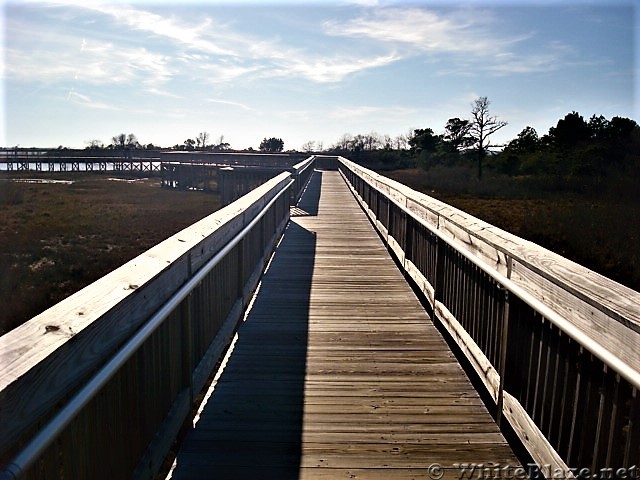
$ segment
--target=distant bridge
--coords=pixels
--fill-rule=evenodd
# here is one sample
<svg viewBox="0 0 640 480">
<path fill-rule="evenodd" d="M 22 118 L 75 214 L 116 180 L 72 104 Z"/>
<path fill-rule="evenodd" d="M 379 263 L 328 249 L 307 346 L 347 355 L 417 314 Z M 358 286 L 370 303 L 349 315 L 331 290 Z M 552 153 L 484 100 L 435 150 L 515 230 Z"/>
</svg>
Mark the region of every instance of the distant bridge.
<svg viewBox="0 0 640 480">
<path fill-rule="evenodd" d="M 304 159 L 304 155 L 299 153 L 225 152 L 185 151 L 130 149 L 109 149 L 91 150 L 14 148 L 12 149 L 0 149 L 0 171 L 19 172 L 33 171 L 52 172 L 105 172 L 109 171 L 126 172 L 163 172 L 162 164 L 219 167 L 261 167 L 275 169 L 285 169 L 290 167 Z M 171 178 L 171 169 L 166 169 L 167 184 Z"/>
<path fill-rule="evenodd" d="M 640 458 L 640 294 L 454 208 L 339 157 L 313 156 L 160 244 L 0 338 L 0 456 L 4 478 L 154 478 L 176 438 L 182 439 L 172 471 L 172 478 L 428 478 L 526 478 L 529 455 L 545 477 L 633 478 Z M 511 429 L 516 436 L 510 444 L 503 435 Z M 513 454 L 521 444 L 527 455 Z M 467 365 L 473 384 L 459 363 Z"/>
</svg>

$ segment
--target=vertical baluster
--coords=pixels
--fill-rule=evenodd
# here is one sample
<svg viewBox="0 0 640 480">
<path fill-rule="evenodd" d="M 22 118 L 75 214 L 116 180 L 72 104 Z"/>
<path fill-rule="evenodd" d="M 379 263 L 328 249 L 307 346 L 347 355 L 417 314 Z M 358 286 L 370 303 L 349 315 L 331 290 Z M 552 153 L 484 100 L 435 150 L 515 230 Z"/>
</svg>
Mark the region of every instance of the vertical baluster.
<svg viewBox="0 0 640 480">
<path fill-rule="evenodd" d="M 560 417 L 558 422 L 559 426 L 557 446 L 558 452 L 564 459 L 568 458 L 569 444 L 569 437 L 571 430 L 571 426 L 573 419 L 574 404 L 576 403 L 577 392 L 579 385 L 579 378 L 577 374 L 577 360 L 579 353 L 579 345 L 571 339 L 566 338 L 566 345 L 563 349 L 563 367 L 565 381 L 563 387 L 561 401 L 559 408 Z"/>
<path fill-rule="evenodd" d="M 509 347 L 509 319 L 510 315 L 509 290 L 504 290 L 502 314 L 499 319 L 499 344 L 499 355 L 497 364 L 499 377 L 499 383 L 496 414 L 496 424 L 501 427 L 502 412 L 503 408 L 507 364 L 507 354 Z"/>
<path fill-rule="evenodd" d="M 546 350 L 545 346 L 547 341 L 548 322 L 544 317 L 540 317 L 539 339 L 537 347 L 537 358 L 536 373 L 534 377 L 533 402 L 533 405 L 529 413 L 532 419 L 539 425 L 542 400 L 541 399 L 546 381 L 547 372 L 546 371 Z"/>
<path fill-rule="evenodd" d="M 414 240 L 414 236 L 415 220 L 409 215 L 405 214 L 404 218 L 405 224 L 404 248 L 405 256 L 405 260 L 413 261 L 414 256 L 413 254 Z M 406 263 L 405 268 L 406 270 Z"/>
<path fill-rule="evenodd" d="M 577 371 L 576 384 L 574 396 L 573 408 L 571 412 L 571 424 L 568 437 L 568 446 L 566 459 L 568 464 L 573 465 L 578 465 L 579 449 L 580 434 L 582 429 L 582 415 L 584 414 L 585 394 L 586 390 L 585 386 L 587 381 L 584 370 L 584 359 L 585 353 L 581 345 L 578 349 L 578 354 L 576 360 L 576 367 Z"/>
<path fill-rule="evenodd" d="M 628 468 L 635 465 L 638 468 L 638 459 L 640 459 L 640 402 L 638 389 L 629 387 L 628 390 L 629 394 L 626 396 L 629 405 L 628 410 L 627 424 L 624 428 L 626 436 L 624 461 L 623 462 L 624 466 Z"/>
<path fill-rule="evenodd" d="M 560 341 L 562 337 L 561 332 L 558 328 L 553 328 L 550 337 L 550 346 L 552 358 L 551 361 L 553 365 L 552 374 L 552 379 L 550 387 L 548 391 L 548 408 L 541 421 L 542 425 L 546 421 L 547 428 L 543 430 L 552 445 L 555 445 L 557 440 L 557 430 L 553 427 L 560 422 L 553 422 L 558 416 L 556 412 L 561 394 L 564 381 L 563 359 L 562 354 L 564 350 L 564 346 L 560 347 Z"/>
<path fill-rule="evenodd" d="M 579 422 L 580 428 L 576 428 L 575 435 L 577 465 L 587 468 L 591 466 L 594 449 L 595 434 L 600 396 L 598 391 L 600 384 L 600 375 L 597 375 L 599 361 L 595 360 L 593 356 L 590 352 L 584 351 L 580 371 L 581 376 L 584 378 L 581 398 L 580 418 Z"/>
<path fill-rule="evenodd" d="M 600 372 L 601 380 L 598 390 L 599 399 L 598 399 L 596 428 L 594 437 L 593 456 L 592 462 L 590 466 L 592 472 L 598 471 L 596 469 L 611 467 L 605 463 L 607 452 L 607 447 L 610 427 L 616 421 L 613 417 L 611 395 L 613 391 L 612 384 L 612 377 L 611 373 L 605 364 L 602 364 Z"/>
</svg>

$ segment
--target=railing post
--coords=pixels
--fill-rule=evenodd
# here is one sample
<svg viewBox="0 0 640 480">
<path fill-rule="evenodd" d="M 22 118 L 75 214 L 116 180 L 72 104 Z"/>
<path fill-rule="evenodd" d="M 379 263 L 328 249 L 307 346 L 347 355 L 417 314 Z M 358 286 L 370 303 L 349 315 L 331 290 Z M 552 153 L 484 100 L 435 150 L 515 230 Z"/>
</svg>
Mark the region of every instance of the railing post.
<svg viewBox="0 0 640 480">
<path fill-rule="evenodd" d="M 245 254 L 246 236 L 240 240 L 236 246 L 238 253 L 237 268 L 236 270 L 237 274 L 236 282 L 237 299 L 238 297 L 244 306 L 245 302 L 244 295 L 245 269 Z"/>
<path fill-rule="evenodd" d="M 504 290 L 504 302 L 502 320 L 502 326 L 500 334 L 500 347 L 498 371 L 499 377 L 499 385 L 497 397 L 496 423 L 500 428 L 502 415 L 504 396 L 504 390 L 506 366 L 506 360 L 508 344 L 509 315 L 510 311 L 509 298 L 509 291 L 500 287 L 500 290 Z"/>
<path fill-rule="evenodd" d="M 409 215 L 405 214 L 404 216 L 405 224 L 405 243 L 404 247 L 405 259 L 405 270 L 406 268 L 406 260 L 413 260 L 413 240 L 414 232 L 413 234 L 414 226 L 414 221 Z"/>
<path fill-rule="evenodd" d="M 444 250 L 445 246 L 443 241 L 436 237 L 435 239 L 436 249 L 435 274 L 434 277 L 435 279 L 433 287 L 434 289 L 434 303 L 433 307 L 435 312 L 436 306 L 436 302 L 442 300 L 444 283 Z"/>
<path fill-rule="evenodd" d="M 192 312 L 193 304 L 193 292 L 190 292 L 185 299 L 184 299 L 180 308 L 181 330 L 181 344 L 182 350 L 181 354 L 182 368 L 182 386 L 185 388 L 189 388 L 191 400 L 193 401 L 193 396 L 191 376 L 193 370 L 192 361 L 192 323 L 193 317 Z"/>
</svg>

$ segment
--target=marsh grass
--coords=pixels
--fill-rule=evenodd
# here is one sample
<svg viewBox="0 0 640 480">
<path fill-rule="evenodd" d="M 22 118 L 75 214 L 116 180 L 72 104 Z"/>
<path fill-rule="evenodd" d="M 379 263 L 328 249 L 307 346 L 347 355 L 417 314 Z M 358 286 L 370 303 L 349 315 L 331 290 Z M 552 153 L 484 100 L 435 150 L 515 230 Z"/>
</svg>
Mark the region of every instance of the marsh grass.
<svg viewBox="0 0 640 480">
<path fill-rule="evenodd" d="M 220 208 L 219 196 L 211 193 L 174 191 L 160 188 L 160 179 L 153 178 L 130 183 L 113 181 L 96 174 L 66 174 L 64 178 L 74 180 L 72 184 L 39 184 L 10 182 L 11 174 L 4 173 L 0 179 L 0 273 L 0 335 L 12 329 L 138 255 L 176 232 Z M 48 175 L 38 172 L 38 177 Z"/>
<path fill-rule="evenodd" d="M 622 175 L 604 179 L 579 179 L 563 180 L 541 177 L 511 177 L 490 172 L 479 182 L 472 168 L 438 166 L 428 170 L 418 169 L 395 170 L 382 173 L 417 190 L 439 199 L 485 221 L 551 250 L 635 290 L 640 292 L 640 195 L 634 178 Z"/>
</svg>

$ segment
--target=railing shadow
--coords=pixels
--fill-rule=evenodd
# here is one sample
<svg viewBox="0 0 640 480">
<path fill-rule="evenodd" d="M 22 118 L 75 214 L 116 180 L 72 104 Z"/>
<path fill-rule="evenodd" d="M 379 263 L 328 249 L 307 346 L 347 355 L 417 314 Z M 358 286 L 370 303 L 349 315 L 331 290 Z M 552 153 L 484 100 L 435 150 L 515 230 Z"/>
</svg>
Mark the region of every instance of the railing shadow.
<svg viewBox="0 0 640 480">
<path fill-rule="evenodd" d="M 300 200 L 296 206 L 292 207 L 291 214 L 292 217 L 307 216 L 318 216 L 318 208 L 321 191 L 322 176 L 322 172 L 317 170 L 313 172 Z"/>
<path fill-rule="evenodd" d="M 216 478 L 251 479 L 262 478 L 297 479 L 300 468 L 310 295 L 316 245 L 316 234 L 291 221 L 270 264 L 246 319 L 239 329 L 236 342 L 212 394 L 201 413 L 195 429 L 187 434 L 177 458 L 177 464 L 172 475 L 173 479 Z M 320 193 L 321 173 L 315 172 L 298 207 L 309 215 L 316 213 Z"/>
</svg>

